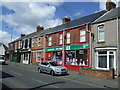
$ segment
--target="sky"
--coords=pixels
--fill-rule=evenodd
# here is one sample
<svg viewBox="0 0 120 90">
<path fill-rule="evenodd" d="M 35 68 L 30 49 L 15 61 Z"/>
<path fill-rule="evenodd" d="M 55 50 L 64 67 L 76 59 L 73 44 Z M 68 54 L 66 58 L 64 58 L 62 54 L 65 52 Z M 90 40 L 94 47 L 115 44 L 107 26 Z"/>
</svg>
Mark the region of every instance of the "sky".
<svg viewBox="0 0 120 90">
<path fill-rule="evenodd" d="M 80 18 L 84 16 L 98 12 L 105 9 L 105 0 L 104 1 L 104 2 L 100 2 L 103 0 L 70 0 L 44 0 L 44 3 L 43 0 L 33 0 L 35 1 L 27 0 L 20 1 L 18 0 L 12 0 L 12 2 L 9 0 L 4 0 L 4 1 L 0 3 L 0 17 L 1 15 L 0 22 L 0 42 L 5 43 L 3 44 L 8 45 L 9 42 L 11 42 L 11 35 L 12 37 L 12 41 L 20 37 L 21 34 L 29 34 L 36 31 L 36 26 L 41 25 L 39 26 L 44 26 L 45 29 L 48 28 L 57 26 L 62 24 L 62 18 L 66 16 L 69 16 L 71 19 L 72 20 Z M 119 0 L 111 0 L 115 2 Z"/>
</svg>

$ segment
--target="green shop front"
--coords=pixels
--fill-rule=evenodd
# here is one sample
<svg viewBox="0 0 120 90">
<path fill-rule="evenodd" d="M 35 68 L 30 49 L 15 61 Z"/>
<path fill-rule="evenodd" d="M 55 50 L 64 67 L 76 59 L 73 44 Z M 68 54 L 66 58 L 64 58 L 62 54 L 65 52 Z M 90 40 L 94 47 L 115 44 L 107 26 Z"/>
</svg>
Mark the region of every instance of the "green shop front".
<svg viewBox="0 0 120 90">
<path fill-rule="evenodd" d="M 12 58 L 12 62 L 19 62 L 20 64 L 20 54 L 18 49 L 13 49 L 12 51 L 11 49 Z"/>
<path fill-rule="evenodd" d="M 87 43 L 83 43 L 85 44 L 73 45 L 68 45 L 56 47 L 50 47 L 46 48 L 46 60 L 54 60 L 68 68 L 70 70 L 78 71 L 80 70 L 80 66 L 83 67 L 88 68 L 90 65 L 90 53 L 89 44 Z"/>
</svg>

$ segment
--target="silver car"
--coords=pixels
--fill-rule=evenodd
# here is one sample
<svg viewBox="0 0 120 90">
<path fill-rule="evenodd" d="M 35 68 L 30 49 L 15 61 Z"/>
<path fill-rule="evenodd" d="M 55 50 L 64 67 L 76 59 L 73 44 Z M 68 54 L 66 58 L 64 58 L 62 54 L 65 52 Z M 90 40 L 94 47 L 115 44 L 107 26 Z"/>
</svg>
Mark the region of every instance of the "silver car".
<svg viewBox="0 0 120 90">
<path fill-rule="evenodd" d="M 60 65 L 54 61 L 42 61 L 38 66 L 38 70 L 40 73 L 43 72 L 49 73 L 54 76 L 54 75 L 58 75 L 67 74 L 68 73 L 68 69 L 65 67 Z"/>
<path fill-rule="evenodd" d="M 4 56 L 0 56 L 0 62 L 1 64 L 5 64 L 6 63 L 5 58 Z"/>
</svg>

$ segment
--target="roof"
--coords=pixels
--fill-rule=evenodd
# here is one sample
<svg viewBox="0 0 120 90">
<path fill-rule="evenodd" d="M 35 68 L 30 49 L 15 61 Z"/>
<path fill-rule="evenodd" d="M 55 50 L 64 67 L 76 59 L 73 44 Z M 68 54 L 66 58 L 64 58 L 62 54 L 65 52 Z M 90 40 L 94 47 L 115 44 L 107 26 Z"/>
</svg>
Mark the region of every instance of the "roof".
<svg viewBox="0 0 120 90">
<path fill-rule="evenodd" d="M 50 28 L 46 30 L 44 30 L 45 35 L 46 34 L 49 34 L 57 32 L 64 30 L 70 29 L 76 27 L 81 26 L 94 21 L 102 15 L 108 11 L 104 10 L 87 16 L 85 16 L 81 18 L 71 21 L 61 25 L 51 28 Z"/>
<path fill-rule="evenodd" d="M 99 18 L 93 22 L 93 24 L 106 21 L 114 19 L 118 17 L 120 18 L 120 7 L 116 7 L 118 8 L 113 9 L 110 11 L 109 11 L 104 15 Z"/>
<path fill-rule="evenodd" d="M 16 42 L 26 38 L 34 38 L 40 36 L 44 35 L 43 34 L 43 31 L 38 31 L 40 32 L 34 32 L 24 36 L 17 39 L 12 42 Z"/>
</svg>

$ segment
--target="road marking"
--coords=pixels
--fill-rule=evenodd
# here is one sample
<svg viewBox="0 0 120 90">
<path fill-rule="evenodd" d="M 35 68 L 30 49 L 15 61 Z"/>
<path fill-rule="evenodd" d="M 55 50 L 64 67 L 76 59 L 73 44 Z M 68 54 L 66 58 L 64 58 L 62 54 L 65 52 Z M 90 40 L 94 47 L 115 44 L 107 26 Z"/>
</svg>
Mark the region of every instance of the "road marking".
<svg viewBox="0 0 120 90">
<path fill-rule="evenodd" d="M 39 80 L 33 79 L 32 80 L 45 84 L 50 84 Z M 52 85 L 48 85 L 55 88 L 59 88 L 59 87 Z"/>
<path fill-rule="evenodd" d="M 24 76 L 20 73 L 16 72 L 13 71 L 9 71 L 20 76 Z"/>
</svg>

